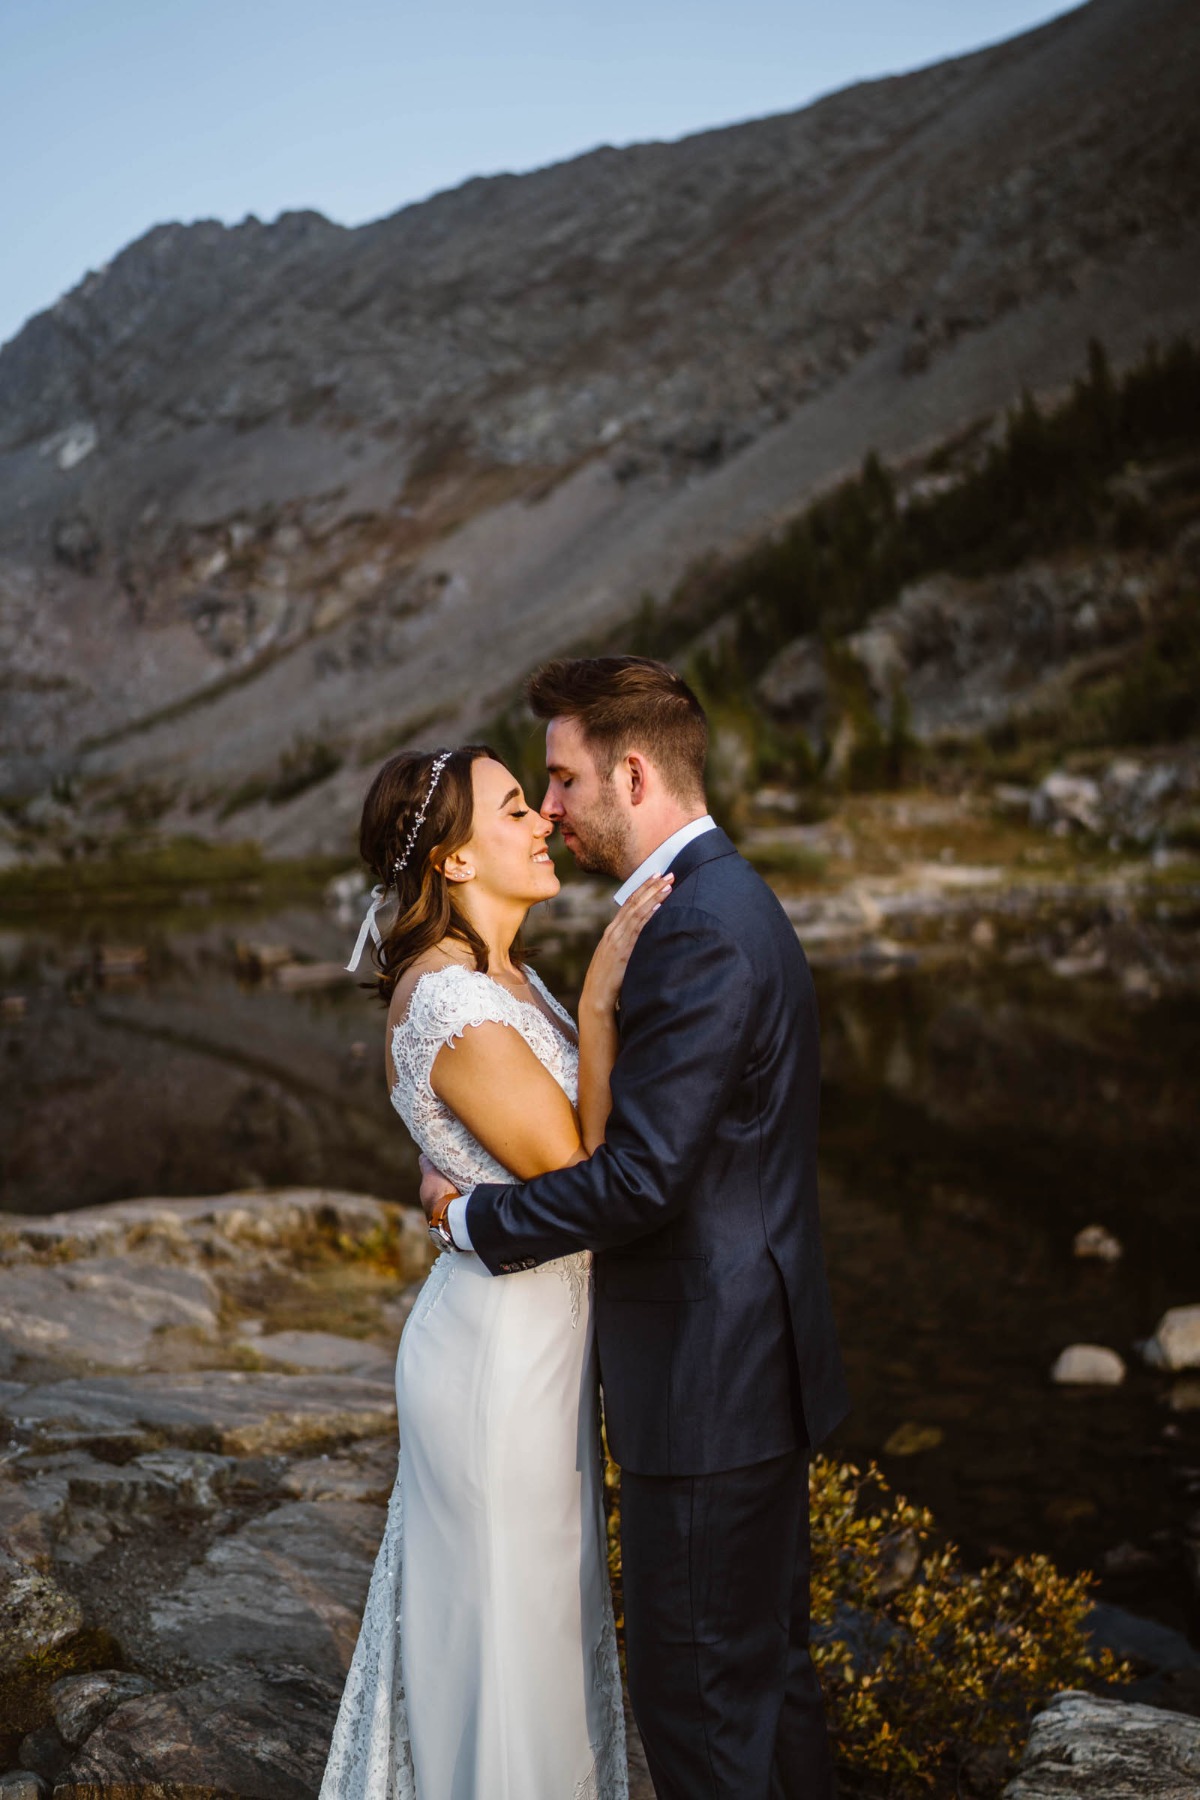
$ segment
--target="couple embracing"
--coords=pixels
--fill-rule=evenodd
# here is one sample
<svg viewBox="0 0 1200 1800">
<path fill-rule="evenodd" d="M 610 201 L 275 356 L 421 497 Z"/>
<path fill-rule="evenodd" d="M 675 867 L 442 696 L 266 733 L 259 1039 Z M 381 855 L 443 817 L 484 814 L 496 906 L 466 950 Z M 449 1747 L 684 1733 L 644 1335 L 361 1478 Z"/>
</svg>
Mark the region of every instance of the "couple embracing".
<svg viewBox="0 0 1200 1800">
<path fill-rule="evenodd" d="M 531 680 L 528 699 L 546 726 L 549 784 L 540 813 L 486 746 L 394 756 L 379 772 L 364 802 L 360 849 L 379 879 L 351 968 L 370 938 L 388 1015 L 384 1064 L 390 1096 L 423 1153 L 423 1201 L 441 1251 L 403 1331 L 396 1374 L 400 1435 L 399 1473 L 325 1773 L 321 1800 L 625 1800 L 627 1784 L 621 1681 L 607 1572 L 599 1424 L 600 1390 L 609 1445 L 620 1469 L 628 1689 L 658 1800 L 829 1800 L 834 1783 L 819 1686 L 808 1649 L 808 1457 L 847 1409 L 820 1239 L 815 1166 L 819 1075 L 816 1005 L 807 963 L 780 904 L 705 811 L 706 716 L 685 682 L 660 663 L 625 656 L 553 662 Z M 559 891 L 546 840 L 557 825 L 580 867 L 623 882 L 583 986 L 577 1026 L 524 959 L 519 932 L 529 907 Z"/>
</svg>

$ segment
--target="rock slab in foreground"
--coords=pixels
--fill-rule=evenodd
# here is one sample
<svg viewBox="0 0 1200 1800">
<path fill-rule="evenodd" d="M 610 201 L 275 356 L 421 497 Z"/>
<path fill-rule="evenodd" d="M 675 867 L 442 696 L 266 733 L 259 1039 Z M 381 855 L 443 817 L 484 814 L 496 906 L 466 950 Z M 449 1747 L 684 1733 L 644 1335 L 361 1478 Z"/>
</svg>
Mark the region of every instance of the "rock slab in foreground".
<svg viewBox="0 0 1200 1800">
<path fill-rule="evenodd" d="M 242 1455 L 298 1452 L 319 1449 L 328 1444 L 395 1432 L 395 1399 L 391 1383 L 358 1377 L 205 1370 L 186 1374 L 147 1374 L 71 1379 L 31 1388 L 9 1399 L 5 1410 L 12 1423 L 49 1447 L 62 1448 L 114 1437 L 152 1451 L 163 1443 Z"/>
<path fill-rule="evenodd" d="M 1156 1800 L 1196 1800 L 1200 1793 L 1200 1720 L 1186 1715 L 1069 1690 L 1054 1697 L 1046 1709 L 1035 1717 L 1018 1775 L 1004 1791 L 1005 1800 Z"/>
</svg>

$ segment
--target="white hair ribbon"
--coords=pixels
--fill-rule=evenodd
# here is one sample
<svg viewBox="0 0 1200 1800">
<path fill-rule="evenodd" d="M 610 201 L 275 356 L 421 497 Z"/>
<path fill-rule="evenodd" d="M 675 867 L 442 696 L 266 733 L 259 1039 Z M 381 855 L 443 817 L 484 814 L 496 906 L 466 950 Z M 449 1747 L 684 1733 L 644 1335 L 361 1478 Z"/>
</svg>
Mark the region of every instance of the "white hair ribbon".
<svg viewBox="0 0 1200 1800">
<path fill-rule="evenodd" d="M 371 901 L 363 918 L 351 958 L 346 967 L 348 972 L 356 972 L 365 949 L 368 935 L 372 937 L 378 947 L 382 948 L 382 939 L 376 915 L 380 907 L 388 898 L 389 890 L 380 884 L 376 884 L 371 891 Z"/>
</svg>

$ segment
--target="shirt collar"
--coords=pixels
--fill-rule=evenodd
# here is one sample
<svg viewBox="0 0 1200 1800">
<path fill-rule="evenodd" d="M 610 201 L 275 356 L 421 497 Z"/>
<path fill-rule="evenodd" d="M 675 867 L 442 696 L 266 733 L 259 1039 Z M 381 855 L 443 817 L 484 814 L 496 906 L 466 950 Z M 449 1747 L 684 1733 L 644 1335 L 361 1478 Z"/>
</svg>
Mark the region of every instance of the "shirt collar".
<svg viewBox="0 0 1200 1800">
<path fill-rule="evenodd" d="M 681 828 L 661 843 L 641 864 L 614 895 L 614 903 L 621 907 L 645 880 L 667 871 L 671 863 L 684 847 L 707 831 L 716 829 L 716 823 L 712 817 L 706 814 Z"/>
</svg>

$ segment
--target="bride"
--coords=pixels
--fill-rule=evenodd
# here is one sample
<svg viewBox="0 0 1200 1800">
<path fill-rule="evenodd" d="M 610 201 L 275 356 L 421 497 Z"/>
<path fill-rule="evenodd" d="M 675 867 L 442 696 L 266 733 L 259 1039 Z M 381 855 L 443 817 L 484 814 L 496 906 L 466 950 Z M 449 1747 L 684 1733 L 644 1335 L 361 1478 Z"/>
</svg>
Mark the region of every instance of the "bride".
<svg viewBox="0 0 1200 1800">
<path fill-rule="evenodd" d="M 424 1285 L 401 1339 L 395 1374 L 401 1443 L 398 1476 L 321 1788 L 321 1800 L 627 1800 L 627 1779 L 621 1689 L 605 1544 L 588 1252 L 494 1278 L 473 1255 L 440 1255 Z M 388 1001 L 385 1067 L 390 1096 L 420 1148 L 462 1191 L 477 1182 L 528 1178 L 584 1159 L 603 1141 L 617 1041 L 615 1007 L 626 963 L 642 926 L 670 891 L 670 878 L 648 880 L 609 925 L 591 962 L 581 998 L 579 1031 L 525 960 L 518 935 L 527 910 L 560 888 L 545 842 L 554 827 L 527 804 L 515 778 L 485 746 L 396 755 L 379 771 L 364 802 L 359 849 L 379 880 L 349 968 L 356 968 L 370 932 L 381 993 Z"/>
</svg>

